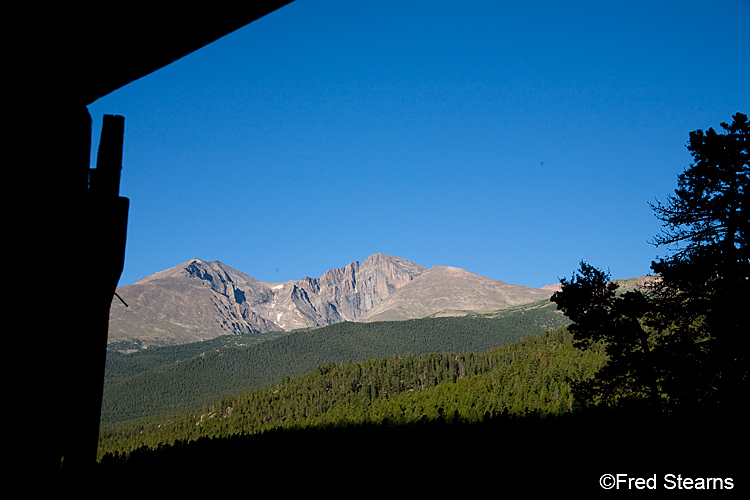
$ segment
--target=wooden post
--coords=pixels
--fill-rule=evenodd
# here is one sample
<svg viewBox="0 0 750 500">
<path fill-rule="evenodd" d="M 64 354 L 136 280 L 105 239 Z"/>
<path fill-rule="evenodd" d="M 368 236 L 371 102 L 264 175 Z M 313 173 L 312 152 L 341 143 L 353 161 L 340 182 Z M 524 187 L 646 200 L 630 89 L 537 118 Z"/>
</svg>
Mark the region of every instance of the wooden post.
<svg viewBox="0 0 750 500">
<path fill-rule="evenodd" d="M 105 115 L 104 119 L 96 169 L 90 171 L 89 187 L 85 211 L 86 229 L 83 244 L 85 266 L 81 278 L 84 282 L 80 304 L 82 313 L 79 317 L 79 336 L 75 357 L 67 366 L 70 379 L 66 381 L 68 385 L 69 396 L 73 403 L 67 407 L 75 412 L 75 417 L 68 420 L 71 427 L 66 430 L 63 453 L 63 467 L 71 472 L 73 478 L 84 478 L 95 463 L 97 450 L 102 399 L 110 306 L 123 268 L 129 200 L 119 196 L 120 175 L 122 164 L 124 117 Z"/>
</svg>

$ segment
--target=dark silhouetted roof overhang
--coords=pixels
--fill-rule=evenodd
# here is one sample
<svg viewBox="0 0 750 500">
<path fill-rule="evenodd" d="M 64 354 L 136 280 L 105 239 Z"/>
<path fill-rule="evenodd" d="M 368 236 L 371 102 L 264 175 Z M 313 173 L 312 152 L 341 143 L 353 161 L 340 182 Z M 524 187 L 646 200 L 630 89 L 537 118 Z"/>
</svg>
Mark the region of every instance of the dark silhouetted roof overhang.
<svg viewBox="0 0 750 500">
<path fill-rule="evenodd" d="M 41 99 L 63 99 L 71 103 L 87 105 L 99 98 L 180 58 L 288 4 L 292 0 L 258 1 L 249 0 L 244 2 L 203 2 L 194 7 L 186 3 L 152 4 L 124 2 L 118 5 L 113 2 L 76 5 L 67 3 L 50 6 L 24 7 L 5 20 L 11 24 L 16 23 L 15 47 L 11 48 L 21 60 L 24 69 L 18 79 L 34 85 L 33 92 Z M 23 91 L 32 91 L 28 86 Z"/>
</svg>

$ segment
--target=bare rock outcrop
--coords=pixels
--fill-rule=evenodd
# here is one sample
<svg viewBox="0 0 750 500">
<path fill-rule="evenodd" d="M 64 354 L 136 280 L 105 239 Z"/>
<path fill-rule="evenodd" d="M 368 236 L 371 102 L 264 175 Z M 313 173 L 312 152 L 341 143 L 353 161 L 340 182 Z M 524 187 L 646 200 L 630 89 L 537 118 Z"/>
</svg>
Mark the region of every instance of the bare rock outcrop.
<svg viewBox="0 0 750 500">
<path fill-rule="evenodd" d="M 360 265 L 358 261 L 326 272 L 319 278 L 309 278 L 281 283 L 261 282 L 218 261 L 210 262 L 194 259 L 147 277 L 132 285 L 118 288 L 118 294 L 131 306 L 127 309 L 116 303 L 111 309 L 109 343 L 138 341 L 142 346 L 185 343 L 208 339 L 227 334 L 261 333 L 327 325 L 344 321 L 356 321 L 366 312 L 379 304 L 395 291 L 421 274 L 425 268 L 407 260 L 376 253 L 368 258 Z"/>
</svg>

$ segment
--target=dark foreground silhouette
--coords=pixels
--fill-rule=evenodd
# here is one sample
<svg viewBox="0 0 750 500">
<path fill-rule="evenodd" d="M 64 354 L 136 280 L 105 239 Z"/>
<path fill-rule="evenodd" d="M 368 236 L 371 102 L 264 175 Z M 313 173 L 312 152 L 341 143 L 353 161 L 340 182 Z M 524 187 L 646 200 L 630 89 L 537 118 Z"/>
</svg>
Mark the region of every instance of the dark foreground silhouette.
<svg viewBox="0 0 750 500">
<path fill-rule="evenodd" d="M 748 492 L 746 450 L 749 443 L 744 419 L 697 415 L 687 418 L 650 417 L 603 410 L 588 413 L 555 417 L 499 417 L 472 424 L 456 421 L 451 417 L 409 425 L 367 425 L 325 429 L 281 430 L 260 435 L 218 439 L 205 439 L 156 450 L 139 450 L 126 459 L 108 456 L 92 470 L 91 478 L 76 484 L 61 473 L 58 486 L 75 489 L 74 493 L 109 498 L 197 498 L 201 497 L 350 498 L 446 498 L 452 494 L 466 498 L 545 498 L 549 495 L 583 498 L 615 498 L 647 495 L 651 498 L 693 496 L 697 498 L 740 498 Z M 599 485 L 605 473 L 620 478 L 620 484 L 608 491 Z"/>
<path fill-rule="evenodd" d="M 105 116 L 96 169 L 90 169 L 93 121 L 86 106 L 107 94 L 170 63 L 287 4 L 290 0 L 260 0 L 227 6 L 204 6 L 199 9 L 180 9 L 170 5 L 149 4 L 148 8 L 126 8 L 116 2 L 92 9 L 88 4 L 46 5 L 17 4 L 9 14 L 14 20 L 14 36 L 33 34 L 35 44 L 20 44 L 3 63 L 13 97 L 10 147 L 27 159 L 14 169 L 18 176 L 12 184 L 24 193 L 11 204 L 9 249 L 16 265 L 9 267 L 18 275 L 10 279 L 16 283 L 28 278 L 26 263 L 54 274 L 65 269 L 64 291 L 39 293 L 38 300 L 30 301 L 16 293 L 7 309 L 22 317 L 39 319 L 39 304 L 44 302 L 44 314 L 63 335 L 50 334 L 38 321 L 24 333 L 45 335 L 45 348 L 33 347 L 34 356 L 20 364 L 26 372 L 11 385 L 20 397 L 44 391 L 46 404 L 55 409 L 55 424 L 48 423 L 46 412 L 28 411 L 24 443 L 12 452 L 13 464 L 24 472 L 54 468 L 64 455 L 69 467 L 79 467 L 82 475 L 95 461 L 110 305 L 123 266 L 128 200 L 118 195 L 124 128 L 123 117 Z M 37 338 L 19 334 L 11 352 L 24 352 Z M 36 489 L 48 487 L 45 480 L 32 485 Z"/>
</svg>

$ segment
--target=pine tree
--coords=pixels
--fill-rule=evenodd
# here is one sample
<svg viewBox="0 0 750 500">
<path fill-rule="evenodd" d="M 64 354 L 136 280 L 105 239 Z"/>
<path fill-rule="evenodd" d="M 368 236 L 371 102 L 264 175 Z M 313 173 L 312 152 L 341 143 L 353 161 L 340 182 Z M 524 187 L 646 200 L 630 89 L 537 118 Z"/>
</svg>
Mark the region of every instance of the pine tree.
<svg viewBox="0 0 750 500">
<path fill-rule="evenodd" d="M 695 162 L 678 177 L 678 187 L 665 204 L 657 203 L 651 205 L 658 219 L 663 222 L 663 231 L 653 239 L 656 245 L 665 246 L 672 251 L 671 255 L 653 262 L 652 269 L 662 277 L 657 290 L 661 297 L 660 307 L 661 321 L 670 323 L 677 335 L 700 344 L 699 369 L 694 372 L 695 382 L 702 384 L 702 393 L 714 403 L 748 403 L 748 373 L 750 337 L 746 333 L 746 309 L 750 301 L 750 189 L 750 173 L 748 143 L 750 128 L 747 115 L 736 113 L 731 124 L 721 123 L 724 133 L 720 133 L 711 128 L 692 132 L 687 147 Z"/>
</svg>

